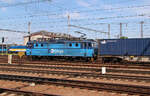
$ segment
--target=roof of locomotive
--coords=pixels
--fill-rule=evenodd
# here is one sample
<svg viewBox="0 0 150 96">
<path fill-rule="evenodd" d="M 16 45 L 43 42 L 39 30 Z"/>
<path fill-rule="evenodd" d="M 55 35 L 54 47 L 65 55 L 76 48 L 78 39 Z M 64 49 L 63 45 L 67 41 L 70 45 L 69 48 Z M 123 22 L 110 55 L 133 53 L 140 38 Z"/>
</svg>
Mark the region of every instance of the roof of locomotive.
<svg viewBox="0 0 150 96">
<path fill-rule="evenodd" d="M 88 40 L 52 40 L 42 41 L 38 41 L 36 40 L 28 42 L 29 43 L 69 43 L 67 42 L 71 43 L 76 42 L 80 43 L 85 42 L 95 42 L 95 41 L 91 39 L 90 40 L 86 39 Z"/>
</svg>

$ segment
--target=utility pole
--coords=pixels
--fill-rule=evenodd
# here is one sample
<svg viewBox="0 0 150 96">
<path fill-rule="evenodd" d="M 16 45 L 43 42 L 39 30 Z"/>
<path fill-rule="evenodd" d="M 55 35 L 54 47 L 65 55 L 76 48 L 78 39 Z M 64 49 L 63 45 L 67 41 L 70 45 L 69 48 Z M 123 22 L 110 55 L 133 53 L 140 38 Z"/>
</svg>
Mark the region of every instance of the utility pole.
<svg viewBox="0 0 150 96">
<path fill-rule="evenodd" d="M 110 24 L 108 24 L 108 39 L 110 39 Z"/>
<path fill-rule="evenodd" d="M 122 37 L 122 23 L 120 23 L 120 37 Z"/>
<path fill-rule="evenodd" d="M 70 31 L 70 15 L 68 13 L 68 35 Z M 69 36 L 69 38 L 70 38 L 70 37 Z"/>
<path fill-rule="evenodd" d="M 28 25 L 28 29 L 29 41 L 31 41 L 31 36 L 30 38 L 31 30 L 31 22 L 29 22 Z"/>
<path fill-rule="evenodd" d="M 141 26 L 141 38 L 143 38 L 143 27 L 144 21 L 142 21 L 140 22 Z"/>
<path fill-rule="evenodd" d="M 2 54 L 3 56 L 4 47 L 3 42 L 4 44 L 4 37 L 2 37 Z"/>
</svg>

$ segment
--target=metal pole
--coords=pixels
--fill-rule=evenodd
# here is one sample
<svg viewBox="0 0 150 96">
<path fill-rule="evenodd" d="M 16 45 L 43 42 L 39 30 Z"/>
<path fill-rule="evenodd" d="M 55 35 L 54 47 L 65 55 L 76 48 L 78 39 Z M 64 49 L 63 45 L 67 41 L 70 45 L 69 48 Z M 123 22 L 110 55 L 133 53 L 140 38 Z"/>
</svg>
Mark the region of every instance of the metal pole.
<svg viewBox="0 0 150 96">
<path fill-rule="evenodd" d="M 8 45 L 7 42 L 6 42 L 6 54 L 8 54 Z M 8 39 L 8 38 L 5 38 Z M 6 41 L 6 40 L 5 40 Z"/>
<path fill-rule="evenodd" d="M 42 30 L 42 42 L 44 39 L 44 32 Z"/>
<path fill-rule="evenodd" d="M 141 38 L 143 38 L 143 27 L 144 21 L 139 22 L 141 23 Z"/>
<path fill-rule="evenodd" d="M 120 37 L 122 37 L 122 23 L 120 23 Z"/>
<path fill-rule="evenodd" d="M 70 31 L 70 15 L 68 13 L 68 35 Z M 69 36 L 69 38 L 70 38 L 70 37 Z"/>
<path fill-rule="evenodd" d="M 110 24 L 108 24 L 108 39 L 110 39 Z"/>
<path fill-rule="evenodd" d="M 8 44 L 6 44 L 6 54 L 8 54 Z"/>
<path fill-rule="evenodd" d="M 12 64 L 12 55 L 10 55 L 12 54 L 8 55 L 8 64 Z"/>
<path fill-rule="evenodd" d="M 3 47 L 4 40 L 4 37 L 2 37 L 2 54 L 3 56 L 4 47 L 3 49 L 4 45 Z"/>
<path fill-rule="evenodd" d="M 3 41 L 2 43 L 2 56 L 3 54 Z"/>
<path fill-rule="evenodd" d="M 29 22 L 28 25 L 28 29 L 29 41 L 31 41 L 31 36 L 30 38 L 31 30 L 31 22 Z"/>
</svg>

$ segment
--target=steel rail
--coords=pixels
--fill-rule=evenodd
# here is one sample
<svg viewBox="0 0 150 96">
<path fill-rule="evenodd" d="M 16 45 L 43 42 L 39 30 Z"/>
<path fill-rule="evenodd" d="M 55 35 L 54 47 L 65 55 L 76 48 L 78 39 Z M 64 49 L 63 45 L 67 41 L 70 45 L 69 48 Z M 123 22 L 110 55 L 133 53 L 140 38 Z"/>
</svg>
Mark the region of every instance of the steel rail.
<svg viewBox="0 0 150 96">
<path fill-rule="evenodd" d="M 74 77 L 85 77 L 92 78 L 90 77 L 95 78 L 100 78 L 115 79 L 121 79 L 130 80 L 134 80 L 141 81 L 150 82 L 150 77 L 144 76 L 136 76 L 126 75 L 122 75 L 106 74 L 104 75 L 100 73 L 95 73 L 89 72 L 91 73 L 85 72 L 87 73 L 83 72 L 73 72 L 59 71 L 55 71 L 39 70 L 24 69 L 12 68 L 0 68 L 0 71 L 15 72 L 31 73 L 42 74 L 48 74 L 57 75 L 70 76 L 67 78 L 71 77 L 69 78 Z"/>
<path fill-rule="evenodd" d="M 2 93 L 3 92 L 9 91 L 7 92 L 12 92 L 25 94 L 25 96 L 32 96 L 30 95 L 35 96 L 62 96 L 60 95 L 49 94 L 36 92 L 25 91 L 12 89 L 6 88 L 0 88 L 0 92 Z"/>
<path fill-rule="evenodd" d="M 146 95 L 150 95 L 150 86 L 140 86 L 136 85 L 120 84 L 109 83 L 99 82 L 94 82 L 86 81 L 70 80 L 61 79 L 49 78 L 42 78 L 38 77 L 24 76 L 12 75 L 8 75 L 0 74 L 0 79 L 11 80 L 26 82 L 33 82 L 43 84 L 52 84 L 62 86 L 73 87 L 82 88 L 96 90 L 105 90 L 110 91 L 121 92 L 131 94 Z"/>
<path fill-rule="evenodd" d="M 12 65 L 8 64 L 0 64 L 0 66 L 3 66 L 14 67 L 12 66 L 16 67 L 14 66 L 19 67 L 26 67 L 39 68 L 54 69 L 70 70 L 75 70 L 86 71 L 101 72 L 102 71 L 100 67 L 99 69 L 97 68 L 79 68 L 75 67 L 77 68 L 73 67 L 63 67 L 49 66 L 38 66 L 24 65 L 16 64 Z M 120 69 L 107 68 L 107 72 L 118 73 L 123 73 L 138 74 L 150 74 L 150 71 L 146 70 L 134 70 Z M 1 71 L 3 69 L 1 68 L 0 68 Z"/>
<path fill-rule="evenodd" d="M 38 68 L 51 69 L 57 69 L 70 70 L 75 70 L 88 71 L 96 71 L 96 72 L 100 70 L 97 68 L 86 68 L 72 67 L 63 67 L 49 66 L 51 65 L 47 66 L 38 66 L 32 65 L 18 64 L 0 64 L 0 66 L 14 67 L 21 67 L 34 68 Z"/>
<path fill-rule="evenodd" d="M 83 64 L 84 65 L 69 64 L 47 64 L 49 65 L 45 64 L 40 64 L 38 65 L 30 63 L 32 64 L 12 64 L 12 65 L 5 63 L 7 64 L 0 64 L 0 66 L 4 66 L 19 67 L 27 67 L 31 68 L 29 67 L 36 68 L 41 68 L 50 69 L 54 68 L 54 69 L 58 68 L 59 69 L 60 68 L 61 69 L 76 70 L 80 70 L 95 71 L 101 71 L 99 70 L 101 67 L 114 68 L 127 68 L 125 69 L 129 68 L 136 69 L 141 69 L 145 70 L 146 69 L 150 69 L 150 68 L 146 67 L 142 66 L 144 67 L 137 66 L 139 67 L 135 66 L 122 66 L 124 65 L 121 66 L 117 65 L 119 66 L 107 65 L 96 65 L 98 66 L 90 65 L 92 66 L 89 65 L 87 66 Z M 74 68 L 71 68 L 72 67 Z M 82 68 L 79 68 L 80 67 Z"/>
</svg>

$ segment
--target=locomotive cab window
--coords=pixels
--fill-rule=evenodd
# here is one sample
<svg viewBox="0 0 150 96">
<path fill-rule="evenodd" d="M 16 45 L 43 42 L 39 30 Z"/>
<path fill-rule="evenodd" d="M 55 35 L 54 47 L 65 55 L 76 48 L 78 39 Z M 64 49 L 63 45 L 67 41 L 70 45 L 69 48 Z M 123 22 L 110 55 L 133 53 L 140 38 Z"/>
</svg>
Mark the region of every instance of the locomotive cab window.
<svg viewBox="0 0 150 96">
<path fill-rule="evenodd" d="M 98 46 L 97 43 L 93 42 L 95 43 L 92 43 L 92 47 L 97 47 Z"/>
<path fill-rule="evenodd" d="M 77 42 L 75 45 L 77 48 L 79 46 Z"/>
<path fill-rule="evenodd" d="M 29 48 L 33 48 L 33 44 L 32 43 L 28 43 L 27 46 Z"/>
<path fill-rule="evenodd" d="M 86 42 L 85 44 L 84 42 L 84 47 L 87 48 Z"/>
<path fill-rule="evenodd" d="M 43 47 L 43 43 L 42 42 L 41 47 Z"/>
<path fill-rule="evenodd" d="M 72 44 L 70 42 L 69 46 L 72 47 Z"/>
<path fill-rule="evenodd" d="M 36 47 L 38 47 L 38 44 L 36 44 Z"/>
<path fill-rule="evenodd" d="M 92 44 L 90 43 L 88 43 L 88 47 L 91 48 L 92 46 Z"/>
</svg>

